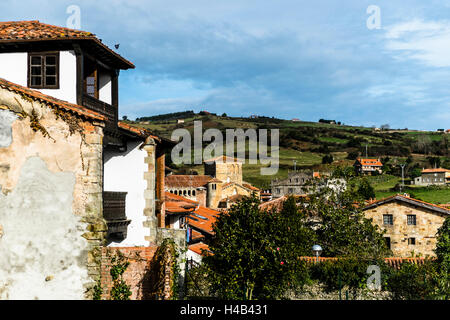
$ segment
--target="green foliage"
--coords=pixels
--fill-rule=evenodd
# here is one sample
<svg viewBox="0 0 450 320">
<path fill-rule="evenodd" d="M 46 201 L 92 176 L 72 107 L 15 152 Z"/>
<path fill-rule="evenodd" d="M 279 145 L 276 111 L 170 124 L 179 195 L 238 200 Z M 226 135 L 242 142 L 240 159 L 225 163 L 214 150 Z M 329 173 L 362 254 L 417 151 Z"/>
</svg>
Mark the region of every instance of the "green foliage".
<svg viewBox="0 0 450 320">
<path fill-rule="evenodd" d="M 178 262 L 179 253 L 177 252 L 175 242 L 171 239 L 164 239 L 154 256 L 151 267 L 152 273 L 149 280 L 151 289 L 151 295 L 153 298 L 160 299 L 164 296 L 165 285 L 166 267 L 169 266 L 169 272 L 171 296 L 172 299 L 177 299 L 179 292 L 179 282 L 180 268 Z"/>
<path fill-rule="evenodd" d="M 360 197 L 353 184 L 347 183 L 347 190 L 338 192 L 328 187 L 313 186 L 311 190 L 316 190 L 306 199 L 301 199 L 302 209 L 306 217 L 314 217 L 320 221 L 316 226 L 317 241 L 323 248 L 323 255 L 329 257 L 345 256 L 348 257 L 358 257 L 362 259 L 375 259 L 386 256 L 389 252 L 380 229 L 364 216 L 362 209 L 365 205 L 363 201 L 359 201 Z"/>
<path fill-rule="evenodd" d="M 375 199 L 375 191 L 371 184 L 370 183 L 367 178 L 363 178 L 358 188 L 358 193 L 364 200 Z"/>
<path fill-rule="evenodd" d="M 326 154 L 322 159 L 322 164 L 329 164 L 333 163 L 334 160 L 332 155 L 330 154 Z"/>
<path fill-rule="evenodd" d="M 385 263 L 381 260 L 377 261 L 376 260 L 370 261 L 360 259 L 357 257 L 348 257 L 339 259 L 336 261 L 326 261 L 314 264 L 309 267 L 309 271 L 311 279 L 316 280 L 325 285 L 326 290 L 331 291 L 342 289 L 344 286 L 353 290 L 364 288 L 367 286 L 367 279 L 371 275 L 367 273 L 367 267 L 370 265 L 381 265 Z"/>
<path fill-rule="evenodd" d="M 422 265 L 418 265 L 413 263 L 403 263 L 398 270 L 393 268 L 391 268 L 386 280 L 386 289 L 390 291 L 394 300 L 415 300 L 434 299 L 438 297 L 439 277 L 437 270 L 437 264 L 431 260 Z"/>
<path fill-rule="evenodd" d="M 98 280 L 93 288 L 93 300 L 101 300 L 102 294 L 103 294 L 103 290 L 101 284 L 101 280 Z"/>
<path fill-rule="evenodd" d="M 281 297 L 289 287 L 301 285 L 306 280 L 305 273 L 305 263 L 298 260 L 299 257 L 309 253 L 313 238 L 313 234 L 303 225 L 303 217 L 298 211 L 293 199 L 286 203 L 281 213 L 261 211 L 258 206 L 260 202 L 254 197 L 247 197 L 235 205 L 226 213 L 219 216 L 214 227 L 215 237 L 210 246 L 210 250 L 215 254 L 204 258 L 204 262 L 209 270 L 208 275 L 212 292 L 221 298 L 230 299 L 272 299 Z"/>
<path fill-rule="evenodd" d="M 109 255 L 110 261 L 111 263 L 110 272 L 113 282 L 113 286 L 111 290 L 111 300 L 129 300 L 132 293 L 130 290 L 130 286 L 126 284 L 125 280 L 123 279 L 123 275 L 129 265 L 129 261 L 120 251 L 116 251 L 115 255 Z"/>
<path fill-rule="evenodd" d="M 447 217 L 442 225 L 439 229 L 437 235 L 437 243 L 435 252 L 442 271 L 445 271 L 446 273 L 450 273 L 450 217 Z"/>
</svg>

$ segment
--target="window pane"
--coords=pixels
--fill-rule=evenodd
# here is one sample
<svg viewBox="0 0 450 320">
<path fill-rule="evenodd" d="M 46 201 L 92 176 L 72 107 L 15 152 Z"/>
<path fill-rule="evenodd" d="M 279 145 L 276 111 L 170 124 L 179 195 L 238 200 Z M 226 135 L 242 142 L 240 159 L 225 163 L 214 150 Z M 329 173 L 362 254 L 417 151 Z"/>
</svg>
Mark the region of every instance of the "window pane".
<svg viewBox="0 0 450 320">
<path fill-rule="evenodd" d="M 46 85 L 49 86 L 55 86 L 56 84 L 56 77 L 52 76 L 47 76 L 46 79 Z"/>
<path fill-rule="evenodd" d="M 95 83 L 95 77 L 87 77 L 86 80 L 87 85 L 94 85 Z"/>
<path fill-rule="evenodd" d="M 46 65 L 56 65 L 56 56 L 46 56 Z"/>
<path fill-rule="evenodd" d="M 32 56 L 31 59 L 31 65 L 41 65 L 41 57 L 39 56 Z"/>
<path fill-rule="evenodd" d="M 86 90 L 87 88 L 87 93 L 90 94 L 94 94 L 95 92 L 94 87 L 92 86 L 87 86 Z"/>
<path fill-rule="evenodd" d="M 40 77 L 31 77 L 31 85 L 34 86 L 41 86 L 42 84 L 42 78 Z"/>
<path fill-rule="evenodd" d="M 42 69 L 39 65 L 39 67 L 31 67 L 31 75 L 34 76 L 40 76 L 42 73 Z"/>
<path fill-rule="evenodd" d="M 56 76 L 56 67 L 50 66 L 51 67 L 47 66 L 46 69 L 46 75 L 49 76 Z"/>
</svg>

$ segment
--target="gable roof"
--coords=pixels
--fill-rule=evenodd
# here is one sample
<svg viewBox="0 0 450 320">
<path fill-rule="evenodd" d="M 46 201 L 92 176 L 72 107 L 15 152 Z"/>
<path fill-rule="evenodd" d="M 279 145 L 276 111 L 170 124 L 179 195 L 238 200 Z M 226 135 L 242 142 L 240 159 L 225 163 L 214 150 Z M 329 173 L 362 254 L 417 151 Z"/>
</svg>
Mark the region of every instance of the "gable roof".
<svg viewBox="0 0 450 320">
<path fill-rule="evenodd" d="M 135 68 L 134 64 L 124 58 L 102 43 L 100 39 L 97 38 L 95 34 L 89 32 L 72 29 L 43 23 L 37 20 L 33 20 L 31 21 L 16 21 L 0 22 L 0 44 L 5 43 L 31 42 L 44 41 L 67 40 L 88 41 L 96 46 L 96 48 L 113 57 L 119 64 L 121 69 Z"/>
<path fill-rule="evenodd" d="M 414 205 L 436 212 L 443 214 L 450 215 L 450 210 L 441 206 L 430 203 L 416 199 L 403 195 L 395 195 L 376 201 L 370 203 L 370 204 L 363 208 L 363 210 L 368 210 L 388 203 L 397 201 L 398 202 L 402 202 Z"/>
<path fill-rule="evenodd" d="M 169 192 L 165 192 L 165 206 L 166 214 L 188 214 L 192 212 L 198 208 L 198 202 L 189 199 L 173 194 Z"/>
<path fill-rule="evenodd" d="M 189 226 L 193 228 L 202 233 L 206 233 L 212 235 L 213 233 L 213 225 L 216 221 L 216 218 L 220 215 L 220 211 L 215 210 L 208 208 L 200 206 L 191 214 L 186 219 Z"/>
<path fill-rule="evenodd" d="M 383 166 L 379 159 L 371 159 L 363 158 L 359 158 L 355 160 L 358 162 L 362 165 L 369 166 Z"/>
<path fill-rule="evenodd" d="M 208 175 L 169 175 L 165 177 L 165 186 L 168 188 L 188 188 L 190 187 L 195 188 L 204 186 L 214 178 Z"/>
<path fill-rule="evenodd" d="M 422 173 L 441 173 L 450 172 L 450 170 L 442 168 L 436 168 L 432 169 L 424 169 L 423 168 Z"/>
<path fill-rule="evenodd" d="M 83 117 L 95 120 L 104 121 L 106 120 L 106 117 L 83 106 L 78 105 L 70 103 L 66 101 L 60 100 L 48 95 L 44 94 L 39 91 L 28 88 L 8 81 L 0 77 L 0 88 L 6 89 L 10 91 L 33 100 L 44 103 L 63 110 L 76 114 Z"/>
</svg>

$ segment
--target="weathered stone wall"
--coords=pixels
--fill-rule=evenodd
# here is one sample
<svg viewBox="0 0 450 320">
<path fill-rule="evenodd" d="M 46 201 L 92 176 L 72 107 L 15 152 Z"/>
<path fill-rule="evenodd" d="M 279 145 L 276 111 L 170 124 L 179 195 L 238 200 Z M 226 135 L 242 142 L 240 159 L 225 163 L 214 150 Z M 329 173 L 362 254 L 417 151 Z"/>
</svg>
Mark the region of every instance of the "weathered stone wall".
<svg viewBox="0 0 450 320">
<path fill-rule="evenodd" d="M 396 257 L 411 257 L 413 251 L 415 255 L 420 254 L 423 256 L 435 256 L 434 250 L 436 246 L 436 235 L 439 228 L 443 223 L 445 219 L 445 215 L 423 208 L 405 203 L 401 203 L 391 202 L 375 208 L 366 210 L 365 216 L 372 219 L 375 224 L 386 231 L 385 237 L 390 237 L 391 241 L 391 249 Z M 389 214 L 393 215 L 393 225 L 383 225 L 383 214 Z M 407 215 L 416 215 L 416 225 L 407 225 Z M 408 238 L 415 238 L 416 245 L 408 244 Z"/>
<path fill-rule="evenodd" d="M 99 247 L 103 242 L 106 226 L 102 217 L 102 143 L 103 134 L 102 124 L 83 120 L 72 114 L 64 113 L 56 114 L 55 109 L 43 103 L 24 98 L 20 95 L 5 89 L 0 89 L 0 221 L 3 236 L 0 239 L 0 298 L 11 299 L 39 299 L 43 298 L 60 299 L 81 299 L 90 296 L 86 291 L 93 285 L 100 274 L 101 253 Z"/>
</svg>

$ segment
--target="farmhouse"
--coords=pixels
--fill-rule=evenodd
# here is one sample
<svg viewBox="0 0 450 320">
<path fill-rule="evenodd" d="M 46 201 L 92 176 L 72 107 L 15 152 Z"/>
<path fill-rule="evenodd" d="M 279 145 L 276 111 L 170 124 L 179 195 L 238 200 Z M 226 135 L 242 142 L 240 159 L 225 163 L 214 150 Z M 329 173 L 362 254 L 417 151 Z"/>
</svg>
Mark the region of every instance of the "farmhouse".
<svg viewBox="0 0 450 320">
<path fill-rule="evenodd" d="M 433 169 L 423 169 L 421 173 L 421 176 L 414 179 L 414 184 L 423 186 L 434 185 L 446 185 L 450 184 L 450 170 L 441 168 L 437 168 Z"/>
<path fill-rule="evenodd" d="M 358 174 L 369 174 L 371 175 L 375 173 L 381 174 L 382 172 L 382 168 L 383 164 L 381 163 L 380 159 L 369 159 L 357 158 L 354 164 L 355 172 Z"/>
<path fill-rule="evenodd" d="M 414 255 L 431 256 L 435 256 L 434 250 L 436 246 L 436 235 L 438 230 L 442 225 L 446 217 L 450 214 L 450 210 L 443 207 L 428 203 L 402 195 L 396 195 L 380 200 L 371 203 L 363 209 L 366 217 L 372 219 L 374 223 L 382 229 L 386 231 L 385 236 L 388 245 L 396 257 L 408 257 Z"/>
</svg>

